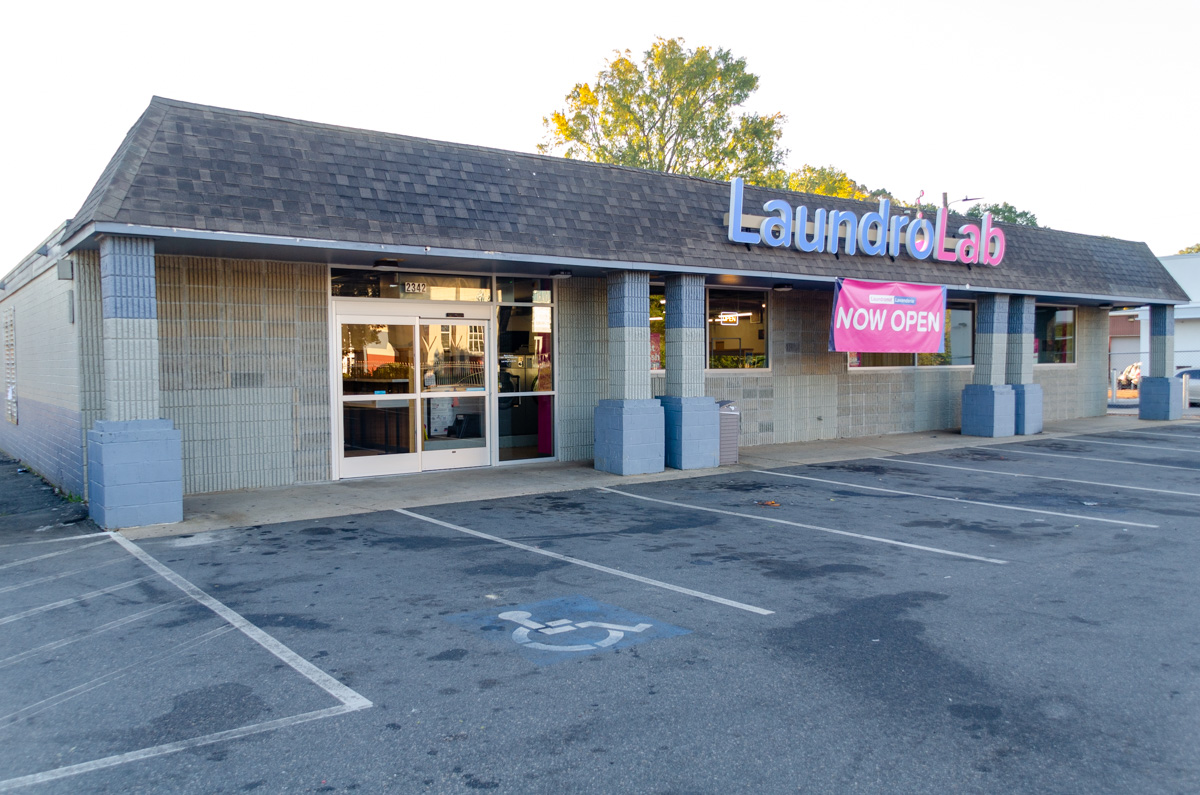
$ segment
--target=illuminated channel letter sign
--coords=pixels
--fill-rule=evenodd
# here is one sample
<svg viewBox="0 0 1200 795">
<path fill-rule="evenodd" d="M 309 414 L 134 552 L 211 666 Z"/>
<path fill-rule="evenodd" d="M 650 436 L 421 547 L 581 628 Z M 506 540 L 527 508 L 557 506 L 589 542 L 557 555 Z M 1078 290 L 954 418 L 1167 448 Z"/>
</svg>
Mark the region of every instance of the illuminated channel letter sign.
<svg viewBox="0 0 1200 795">
<path fill-rule="evenodd" d="M 888 353 L 943 353 L 945 341 L 946 287 L 938 286 L 870 282 L 848 279 L 837 279 L 830 329 L 829 351 Z"/>
<path fill-rule="evenodd" d="M 1005 235 L 999 227 L 993 226 L 991 213 L 985 213 L 981 225 L 965 224 L 958 228 L 959 240 L 951 238 L 952 248 L 947 249 L 946 210 L 938 209 L 934 224 L 919 214 L 916 219 L 903 215 L 890 215 L 890 201 L 881 199 L 877 212 L 867 212 L 860 217 L 852 211 L 817 209 L 813 213 L 804 205 L 793 207 L 782 199 L 771 200 L 761 206 L 767 217 L 757 218 L 758 230 L 752 231 L 743 228 L 743 179 L 737 177 L 731 181 L 728 221 L 728 238 L 732 243 L 778 247 L 793 247 L 801 251 L 855 254 L 898 257 L 902 249 L 916 260 L 935 259 L 939 261 L 998 266 L 1005 254 Z"/>
</svg>

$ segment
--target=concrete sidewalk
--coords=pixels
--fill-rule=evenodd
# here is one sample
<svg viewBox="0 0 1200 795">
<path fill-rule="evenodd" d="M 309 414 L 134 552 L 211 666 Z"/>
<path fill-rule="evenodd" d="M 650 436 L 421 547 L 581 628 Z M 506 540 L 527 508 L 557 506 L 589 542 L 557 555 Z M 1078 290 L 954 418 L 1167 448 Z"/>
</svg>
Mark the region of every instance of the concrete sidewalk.
<svg viewBox="0 0 1200 795">
<path fill-rule="evenodd" d="M 937 431 L 741 448 L 739 464 L 715 469 L 682 471 L 669 469 L 662 473 L 636 476 L 618 476 L 596 471 L 590 462 L 546 463 L 448 471 L 195 495 L 184 498 L 184 522 L 126 529 L 122 534 L 134 539 L 194 533 L 211 530 L 323 518 L 399 508 L 405 508 L 714 475 L 719 473 L 857 459 L 866 457 L 929 452 L 957 448 L 987 446 L 1133 428 L 1149 428 L 1166 423 L 1140 421 L 1134 416 L 1109 416 L 1048 423 L 1043 433 L 1036 436 L 993 438 L 966 437 L 955 431 Z"/>
</svg>

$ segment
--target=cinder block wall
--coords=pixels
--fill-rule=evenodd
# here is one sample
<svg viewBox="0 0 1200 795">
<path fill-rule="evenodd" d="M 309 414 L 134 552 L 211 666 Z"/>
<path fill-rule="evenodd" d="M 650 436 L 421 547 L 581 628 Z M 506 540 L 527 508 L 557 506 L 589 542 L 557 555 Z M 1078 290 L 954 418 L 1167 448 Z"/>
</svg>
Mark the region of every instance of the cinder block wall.
<svg viewBox="0 0 1200 795">
<path fill-rule="evenodd" d="M 182 433 L 185 494 L 329 480 L 331 450 L 328 342 L 328 270 L 321 264 L 166 256 L 156 257 L 160 345 L 162 411 Z"/>
<path fill-rule="evenodd" d="M 706 382 L 709 393 L 721 400 L 735 400 L 742 411 L 741 446 L 865 436 L 957 427 L 961 416 L 960 390 L 971 378 L 970 367 L 905 369 L 848 367 L 845 354 L 828 352 L 828 332 L 833 293 L 797 291 L 770 294 L 771 373 L 754 376 L 746 371 L 707 375 Z"/>
<path fill-rule="evenodd" d="M 80 406 L 79 331 L 74 280 L 60 279 L 58 268 L 43 261 L 33 264 L 26 273 L 18 273 L 0 301 L 0 318 L 12 311 L 15 327 L 18 422 L 14 426 L 0 415 L 0 449 L 19 459 L 68 493 L 83 497 L 86 483 L 83 444 L 83 423 Z"/>
<path fill-rule="evenodd" d="M 832 293 L 796 291 L 770 294 L 770 372 L 758 374 L 748 370 L 705 374 L 706 393 L 720 400 L 735 400 L 742 413 L 740 446 L 746 446 L 958 428 L 961 424 L 961 391 L 972 380 L 972 367 L 848 368 L 845 354 L 827 351 Z M 575 290 L 590 280 L 572 279 L 571 289 L 560 291 L 560 403 L 579 416 L 572 445 L 561 450 L 564 461 L 590 458 L 592 394 L 601 396 L 601 379 L 607 371 L 602 357 L 596 366 L 588 360 L 582 334 L 603 336 L 603 318 L 590 316 L 578 323 L 589 311 L 595 316 L 604 291 L 598 289 L 590 299 Z M 1035 378 L 1046 391 L 1046 420 L 1102 415 L 1105 411 L 1107 316 L 1103 309 L 1080 308 L 1077 313 L 1077 364 L 1036 366 Z M 576 334 L 581 355 L 567 362 L 567 334 Z M 652 378 L 652 394 L 664 394 L 665 378 L 659 374 Z"/>
<path fill-rule="evenodd" d="M 556 302 L 558 315 L 556 326 L 556 343 L 558 351 L 558 371 L 555 377 L 557 394 L 556 411 L 558 422 L 558 453 L 561 460 L 587 460 L 593 457 L 594 433 L 594 412 L 599 400 L 608 398 L 608 331 L 606 278 L 575 278 L 557 282 Z"/>
<path fill-rule="evenodd" d="M 1042 386 L 1044 395 L 1044 421 L 1051 421 L 1090 416 L 1103 416 L 1107 410 L 1108 370 L 1108 342 L 1109 318 L 1107 310 L 1093 307 L 1078 307 L 1076 311 L 1076 364 L 1050 364 L 1034 366 L 1034 381 Z"/>
</svg>

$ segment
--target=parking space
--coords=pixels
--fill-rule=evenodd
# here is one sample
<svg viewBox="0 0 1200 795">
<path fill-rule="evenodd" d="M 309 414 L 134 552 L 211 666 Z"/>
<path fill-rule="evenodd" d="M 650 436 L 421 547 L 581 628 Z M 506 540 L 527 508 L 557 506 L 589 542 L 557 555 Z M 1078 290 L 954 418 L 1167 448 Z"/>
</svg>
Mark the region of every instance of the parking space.
<svg viewBox="0 0 1200 795">
<path fill-rule="evenodd" d="M 0 542 L 0 678 L 0 732 L 5 733 L 2 790 L 37 786 L 163 755 L 364 708 L 370 703 L 295 655 L 246 620 L 204 594 L 121 537 L 99 532 L 81 533 L 74 527 L 51 527 L 36 540 Z M 63 789 L 78 792 L 78 780 Z"/>
<path fill-rule="evenodd" d="M 1195 575 L 1200 559 L 1200 424 L 959 449 L 398 510 L 131 542 L 85 534 L 0 549 L 0 675 L 13 684 L 0 695 L 0 790 L 29 786 L 35 791 L 560 791 L 1179 792 L 1200 789 L 1200 698 Z"/>
</svg>

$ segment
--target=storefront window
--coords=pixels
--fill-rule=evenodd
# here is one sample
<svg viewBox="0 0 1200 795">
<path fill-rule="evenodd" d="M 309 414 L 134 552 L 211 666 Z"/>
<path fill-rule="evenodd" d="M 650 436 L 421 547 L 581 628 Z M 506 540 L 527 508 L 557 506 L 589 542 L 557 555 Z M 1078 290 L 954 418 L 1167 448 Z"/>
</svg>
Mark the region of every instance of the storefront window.
<svg viewBox="0 0 1200 795">
<path fill-rule="evenodd" d="M 650 319 L 650 366 L 652 370 L 663 370 L 665 366 L 665 339 L 666 335 L 665 320 L 665 295 L 661 287 L 651 285 L 651 289 L 649 313 Z"/>
<path fill-rule="evenodd" d="M 958 303 L 948 302 L 944 334 L 944 353 L 917 353 L 917 365 L 925 366 L 973 365 L 973 341 L 975 328 L 974 319 L 974 305 L 967 303 Z"/>
<path fill-rule="evenodd" d="M 1035 310 L 1035 329 L 1034 348 L 1038 363 L 1075 363 L 1075 309 L 1066 308 L 1037 306 Z"/>
<path fill-rule="evenodd" d="M 332 268 L 331 292 L 334 297 L 365 297 L 428 301 L 489 302 L 493 299 L 489 276 L 461 276 L 340 268 Z"/>
<path fill-rule="evenodd" d="M 708 367 L 712 369 L 758 369 L 767 367 L 767 291 L 709 289 L 708 294 L 707 336 L 708 340 Z"/>
<path fill-rule="evenodd" d="M 503 277 L 497 277 L 496 284 L 499 301 L 506 303 L 524 303 L 547 304 L 552 302 L 553 279 L 547 279 Z"/>
<path fill-rule="evenodd" d="M 497 311 L 498 399 L 498 427 L 499 461 L 507 461 L 554 456 L 553 417 L 554 397 L 550 393 L 554 390 L 553 361 L 552 306 L 535 304 L 531 306 L 499 306 Z M 501 295 L 528 295 L 536 300 L 535 293 L 508 292 L 502 283 L 499 289 Z"/>
<path fill-rule="evenodd" d="M 966 302 L 948 302 L 944 335 L 944 353 L 848 353 L 848 363 L 851 368 L 864 367 L 892 367 L 923 366 L 973 365 L 974 305 Z"/>
</svg>

